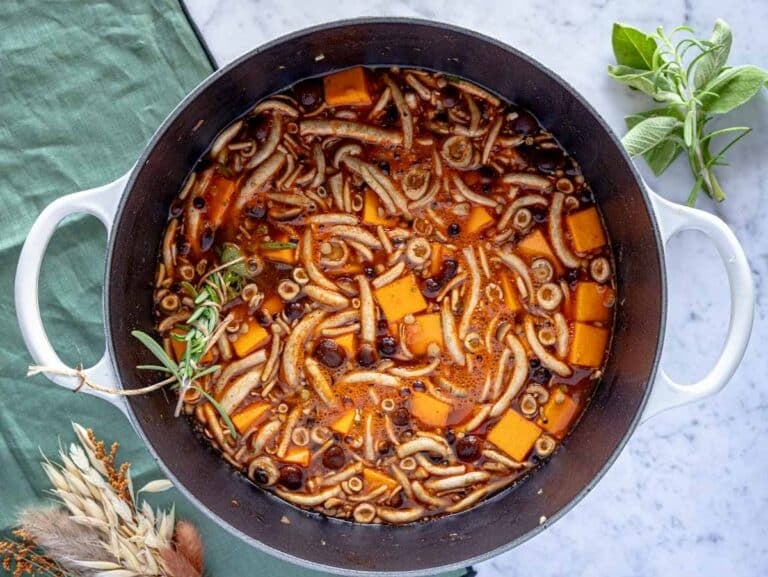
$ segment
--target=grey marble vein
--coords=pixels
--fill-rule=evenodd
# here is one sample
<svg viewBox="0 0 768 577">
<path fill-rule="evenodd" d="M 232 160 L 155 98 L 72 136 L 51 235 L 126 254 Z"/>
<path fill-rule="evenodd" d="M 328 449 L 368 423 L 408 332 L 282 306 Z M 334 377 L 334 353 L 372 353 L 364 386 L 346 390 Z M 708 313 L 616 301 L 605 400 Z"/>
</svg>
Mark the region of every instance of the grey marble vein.
<svg viewBox="0 0 768 577">
<path fill-rule="evenodd" d="M 758 304 L 755 328 L 747 357 L 727 388 L 715 398 L 665 413 L 639 427 L 625 451 L 598 486 L 565 518 L 521 547 L 477 566 L 480 577 L 528 575 L 576 577 L 581 576 L 763 576 L 768 574 L 768 323 L 768 181 L 763 172 L 768 154 L 768 92 L 735 112 L 728 121 L 756 128 L 731 154 L 731 166 L 720 170 L 721 181 L 730 198 L 720 206 L 703 200 L 699 206 L 726 219 L 746 248 L 754 273 Z M 707 34 L 716 16 L 726 17 L 734 31 L 733 62 L 768 66 L 768 2 L 761 0 L 726 3 L 709 0 L 650 0 L 639 2 L 554 0 L 533 2 L 410 0 L 315 0 L 308 2 L 233 0 L 188 0 L 188 5 L 216 57 L 223 63 L 262 43 L 299 28 L 331 20 L 366 15 L 397 15 L 443 20 L 488 34 L 527 52 L 556 71 L 583 93 L 617 132 L 623 133 L 623 116 L 647 106 L 646 98 L 614 84 L 604 72 L 612 57 L 610 42 L 611 23 L 617 19 L 648 30 L 661 23 L 667 29 L 684 22 Z M 728 324 L 728 292 L 723 268 L 714 249 L 700 233 L 684 233 L 671 240 L 668 257 L 670 311 L 663 363 L 675 378 L 691 381 L 705 374 L 721 344 Z M 687 166 L 681 159 L 659 179 L 640 167 L 650 184 L 664 197 L 684 201 L 692 182 Z"/>
</svg>

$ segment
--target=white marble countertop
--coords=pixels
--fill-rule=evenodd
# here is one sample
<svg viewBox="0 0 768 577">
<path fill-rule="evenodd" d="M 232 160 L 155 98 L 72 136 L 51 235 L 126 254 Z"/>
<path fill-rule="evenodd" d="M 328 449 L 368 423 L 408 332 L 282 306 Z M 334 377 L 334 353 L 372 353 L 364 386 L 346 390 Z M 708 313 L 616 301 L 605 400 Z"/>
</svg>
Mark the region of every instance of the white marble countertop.
<svg viewBox="0 0 768 577">
<path fill-rule="evenodd" d="M 763 576 L 768 572 L 768 391 L 764 384 L 768 370 L 768 182 L 761 169 L 768 154 L 768 90 L 732 115 L 734 124 L 746 124 L 756 128 L 730 155 L 731 166 L 720 170 L 720 179 L 729 199 L 717 207 L 707 199 L 698 205 L 725 218 L 745 246 L 752 265 L 757 291 L 757 319 L 747 356 L 726 390 L 712 399 L 664 413 L 639 427 L 622 455 L 595 489 L 557 524 L 516 549 L 475 567 L 481 577 L 524 575 L 556 576 L 607 575 L 651 577 L 656 575 Z M 716 16 L 728 20 L 735 34 L 731 62 L 768 66 L 768 1 L 745 0 L 734 10 L 712 0 L 649 0 L 641 2 L 551 0 L 534 2 L 411 0 L 317 0 L 293 3 L 276 0 L 187 0 L 190 11 L 220 64 L 260 44 L 297 29 L 327 21 L 367 15 L 409 16 L 449 22 L 493 36 L 530 54 L 561 75 L 579 90 L 620 134 L 624 131 L 623 115 L 647 106 L 646 98 L 622 88 L 607 77 L 604 69 L 612 60 L 610 38 L 612 22 L 618 20 L 649 30 L 662 23 L 666 30 L 685 22 L 707 37 Z M 728 321 L 728 293 L 724 270 L 713 247 L 699 233 L 684 233 L 672 240 L 668 257 L 670 313 L 663 363 L 675 378 L 689 382 L 705 374 L 722 342 Z M 662 195 L 673 200 L 684 200 L 692 184 L 686 163 L 681 159 L 658 180 L 641 167 L 650 184 Z"/>
</svg>

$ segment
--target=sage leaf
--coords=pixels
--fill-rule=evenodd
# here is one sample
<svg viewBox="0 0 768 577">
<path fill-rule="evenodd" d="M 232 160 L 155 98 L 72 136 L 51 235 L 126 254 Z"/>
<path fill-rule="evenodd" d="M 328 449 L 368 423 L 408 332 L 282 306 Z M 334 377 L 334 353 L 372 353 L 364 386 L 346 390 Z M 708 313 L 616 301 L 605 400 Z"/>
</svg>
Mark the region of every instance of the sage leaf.
<svg viewBox="0 0 768 577">
<path fill-rule="evenodd" d="M 729 25 L 721 19 L 717 19 L 715 23 L 713 33 L 709 41 L 712 45 L 711 50 L 702 56 L 696 66 L 694 77 L 694 85 L 696 89 L 700 89 L 716 77 L 721 68 L 725 65 L 730 52 L 732 41 L 732 34 Z"/>
<path fill-rule="evenodd" d="M 750 65 L 743 65 L 726 69 L 719 73 L 704 89 L 700 97 L 703 111 L 712 114 L 724 114 L 747 102 L 758 93 L 768 80 L 768 72 L 756 66 Z"/>
<path fill-rule="evenodd" d="M 657 177 L 684 151 L 682 130 L 678 127 L 669 134 L 666 140 L 649 150 L 642 155 L 649 167 Z M 675 105 L 657 108 L 627 116 L 624 120 L 629 130 L 646 118 L 665 116 L 676 118 L 682 123 L 686 116 L 680 111 L 680 107 Z"/>
<path fill-rule="evenodd" d="M 652 97 L 657 101 L 680 102 L 678 94 L 674 91 L 674 87 L 667 77 L 663 74 L 658 73 L 654 71 L 646 71 L 622 65 L 610 65 L 608 68 L 609 75 L 616 80 L 626 85 L 636 89 Z"/>
<path fill-rule="evenodd" d="M 635 28 L 618 23 L 614 23 L 612 34 L 612 42 L 614 54 L 618 64 L 641 70 L 653 70 L 653 61 L 657 46 L 656 40 L 652 37 Z"/>
<path fill-rule="evenodd" d="M 676 118 L 668 116 L 658 116 L 644 119 L 629 130 L 626 135 L 622 138 L 622 142 L 630 156 L 634 156 L 641 155 L 649 151 L 668 138 L 671 133 L 676 129 L 682 127 L 682 123 Z"/>
</svg>

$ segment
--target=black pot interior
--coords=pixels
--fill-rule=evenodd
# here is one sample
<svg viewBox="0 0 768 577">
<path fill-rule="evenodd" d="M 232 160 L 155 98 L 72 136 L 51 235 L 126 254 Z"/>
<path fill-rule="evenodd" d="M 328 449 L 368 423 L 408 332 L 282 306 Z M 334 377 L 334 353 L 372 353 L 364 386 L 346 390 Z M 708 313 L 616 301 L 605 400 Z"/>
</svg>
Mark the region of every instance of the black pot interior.
<svg viewBox="0 0 768 577">
<path fill-rule="evenodd" d="M 603 210 L 616 255 L 620 302 L 612 354 L 604 378 L 583 418 L 559 454 L 525 482 L 464 513 L 410 526 L 366 526 L 324 519 L 296 509 L 250 485 L 193 435 L 187 421 L 172 418 L 170 401 L 161 393 L 129 399 L 135 423 L 155 454 L 182 488 L 228 525 L 279 554 L 339 571 L 419 572 L 463 564 L 520 542 L 538 528 L 541 515 L 551 518 L 583 494 L 618 451 L 633 428 L 655 369 L 662 327 L 664 284 L 654 220 L 636 175 L 603 123 L 567 85 L 518 52 L 470 32 L 419 21 L 382 20 L 342 23 L 298 33 L 253 52 L 217 74 L 189 97 L 160 129 L 138 165 L 122 203 L 112 237 L 108 267 L 107 320 L 115 367 L 124 388 L 146 385 L 148 376 L 133 369 L 139 361 L 148 361 L 147 352 L 129 335 L 133 329 L 152 330 L 151 289 L 157 252 L 170 203 L 188 173 L 217 133 L 261 98 L 303 78 L 354 65 L 407 65 L 436 69 L 467 78 L 533 111 L 579 162 Z M 291 524 L 279 522 L 284 515 Z"/>
</svg>

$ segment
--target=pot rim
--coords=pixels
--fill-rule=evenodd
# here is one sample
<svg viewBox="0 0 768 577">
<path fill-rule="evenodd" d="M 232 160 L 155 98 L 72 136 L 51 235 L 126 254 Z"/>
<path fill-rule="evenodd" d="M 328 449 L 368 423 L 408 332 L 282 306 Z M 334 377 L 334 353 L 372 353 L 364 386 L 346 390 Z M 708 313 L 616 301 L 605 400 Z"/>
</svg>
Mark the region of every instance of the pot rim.
<svg viewBox="0 0 768 577">
<path fill-rule="evenodd" d="M 665 246 L 662 240 L 656 212 L 645 183 L 613 131 L 604 119 L 578 91 L 559 75 L 537 60 L 518 49 L 496 39 L 469 29 L 439 21 L 404 17 L 361 17 L 330 21 L 288 33 L 252 49 L 214 71 L 185 96 L 159 126 L 147 143 L 131 172 L 115 212 L 113 230 L 109 240 L 105 268 L 105 281 L 109 279 L 115 252 L 116 235 L 114 231 L 119 227 L 127 200 L 142 167 L 151 156 L 157 143 L 174 123 L 183 110 L 203 92 L 231 70 L 265 50 L 310 34 L 346 26 L 376 24 L 431 27 L 472 37 L 501 49 L 528 63 L 550 77 L 583 106 L 596 120 L 619 151 L 641 191 L 641 196 L 652 226 L 660 272 L 659 301 L 661 307 L 657 342 L 647 384 L 640 403 L 624 435 L 610 456 L 599 470 L 568 503 L 540 524 L 521 536 L 488 552 L 461 561 L 419 570 L 397 571 L 358 570 L 317 563 L 272 547 L 248 535 L 226 522 L 187 489 L 159 456 L 143 430 L 130 403 L 126 404 L 129 421 L 156 463 L 182 494 L 201 512 L 225 530 L 256 549 L 285 561 L 306 568 L 340 575 L 363 576 L 402 576 L 415 577 L 427 574 L 436 574 L 461 569 L 489 559 L 514 548 L 535 536 L 562 518 L 592 490 L 618 458 L 638 425 L 653 387 L 660 361 L 666 327 L 667 305 L 667 283 L 665 263 Z M 123 388 L 115 362 L 116 354 L 109 312 L 111 304 L 109 282 L 104 283 L 103 310 L 106 340 L 117 382 Z"/>
</svg>

